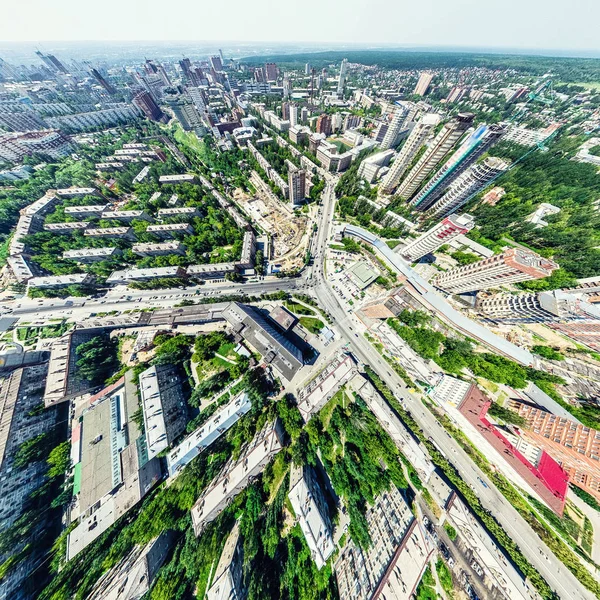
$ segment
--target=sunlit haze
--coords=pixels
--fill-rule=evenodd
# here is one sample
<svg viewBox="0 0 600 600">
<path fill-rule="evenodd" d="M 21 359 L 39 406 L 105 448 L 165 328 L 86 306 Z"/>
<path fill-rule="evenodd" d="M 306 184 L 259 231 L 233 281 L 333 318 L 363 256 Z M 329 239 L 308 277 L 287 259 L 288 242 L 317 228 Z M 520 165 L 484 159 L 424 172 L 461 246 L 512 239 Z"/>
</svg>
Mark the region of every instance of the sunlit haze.
<svg viewBox="0 0 600 600">
<path fill-rule="evenodd" d="M 558 0 L 493 0 L 485 2 L 474 0 L 423 0 L 419 2 L 372 0 L 327 1 L 307 0 L 292 7 L 286 2 L 231 0 L 227 2 L 198 2 L 190 0 L 134 2 L 130 0 L 106 0 L 100 3 L 87 3 L 74 0 L 31 0 L 25 4 L 11 0 L 4 3 L 0 25 L 0 41 L 139 40 L 177 40 L 296 41 L 336 43 L 518 48 L 599 50 L 597 26 L 600 21 L 600 3 L 589 0 L 573 0 L 566 5 Z"/>
</svg>

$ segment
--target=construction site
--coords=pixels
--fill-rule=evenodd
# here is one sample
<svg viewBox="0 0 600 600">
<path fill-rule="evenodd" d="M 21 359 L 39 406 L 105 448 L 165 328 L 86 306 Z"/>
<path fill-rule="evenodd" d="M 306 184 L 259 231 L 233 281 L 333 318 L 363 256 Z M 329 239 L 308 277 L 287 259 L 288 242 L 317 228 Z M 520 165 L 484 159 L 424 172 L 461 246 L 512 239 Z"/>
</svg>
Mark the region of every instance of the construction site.
<svg viewBox="0 0 600 600">
<path fill-rule="evenodd" d="M 281 271 L 289 271 L 302 266 L 307 252 L 309 236 L 308 218 L 305 214 L 295 211 L 279 199 L 254 170 L 249 178 L 256 191 L 253 195 L 249 195 L 240 189 L 235 190 L 233 196 L 235 200 L 250 217 L 252 221 L 270 237 L 271 245 L 270 261 Z"/>
</svg>

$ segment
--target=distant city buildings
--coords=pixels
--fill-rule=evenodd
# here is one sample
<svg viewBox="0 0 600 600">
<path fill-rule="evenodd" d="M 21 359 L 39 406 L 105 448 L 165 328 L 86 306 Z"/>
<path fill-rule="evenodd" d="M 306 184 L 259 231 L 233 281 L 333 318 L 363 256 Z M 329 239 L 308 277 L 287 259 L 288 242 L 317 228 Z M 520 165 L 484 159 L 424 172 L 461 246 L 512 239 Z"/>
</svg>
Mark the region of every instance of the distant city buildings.
<svg viewBox="0 0 600 600">
<path fill-rule="evenodd" d="M 417 83 L 414 89 L 413 93 L 420 96 L 424 96 L 428 91 L 434 76 L 434 74 L 427 71 L 423 71 L 420 75 Z"/>
</svg>

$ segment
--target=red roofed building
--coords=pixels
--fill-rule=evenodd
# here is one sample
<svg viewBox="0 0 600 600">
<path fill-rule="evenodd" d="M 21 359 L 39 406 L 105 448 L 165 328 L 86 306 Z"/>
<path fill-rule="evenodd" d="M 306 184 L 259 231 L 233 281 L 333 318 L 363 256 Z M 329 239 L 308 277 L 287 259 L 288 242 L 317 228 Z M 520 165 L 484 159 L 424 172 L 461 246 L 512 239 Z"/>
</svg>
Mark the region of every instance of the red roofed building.
<svg viewBox="0 0 600 600">
<path fill-rule="evenodd" d="M 539 496 L 557 515 L 562 515 L 568 489 L 569 475 L 551 456 L 542 449 L 528 446 L 521 447 L 519 437 L 494 425 L 486 417 L 491 401 L 473 384 L 457 409 L 477 431 L 502 457 L 509 465 Z"/>
<path fill-rule="evenodd" d="M 523 437 L 531 444 L 543 450 L 552 456 L 570 476 L 573 482 L 600 500 L 600 432 L 575 421 L 549 412 L 536 406 L 523 402 L 510 401 L 510 408 L 515 411 L 528 422 L 522 433 Z"/>
</svg>

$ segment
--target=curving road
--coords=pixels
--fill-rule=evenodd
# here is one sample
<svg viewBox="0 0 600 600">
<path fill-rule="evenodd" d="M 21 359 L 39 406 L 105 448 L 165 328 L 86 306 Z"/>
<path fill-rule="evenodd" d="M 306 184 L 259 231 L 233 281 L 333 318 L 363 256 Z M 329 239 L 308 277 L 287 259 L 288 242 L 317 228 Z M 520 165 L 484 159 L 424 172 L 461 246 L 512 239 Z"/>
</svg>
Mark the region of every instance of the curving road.
<svg viewBox="0 0 600 600">
<path fill-rule="evenodd" d="M 405 383 L 393 370 L 357 329 L 358 320 L 345 312 L 324 275 L 324 253 L 328 243 L 334 208 L 334 184 L 328 184 L 324 192 L 322 225 L 315 248 L 315 261 L 312 273 L 314 284 L 313 293 L 330 314 L 340 331 L 349 343 L 349 349 L 364 363 L 370 365 L 391 390 L 403 398 L 413 417 L 419 425 L 438 445 L 457 469 L 463 479 L 476 491 L 484 508 L 490 511 L 505 530 L 519 546 L 524 556 L 543 576 L 551 587 L 565 600 L 591 600 L 595 598 L 554 555 L 516 510 L 504 497 L 487 477 L 472 461 L 459 445 L 444 429 L 437 420 L 423 405 L 419 397 L 409 391 Z"/>
</svg>

